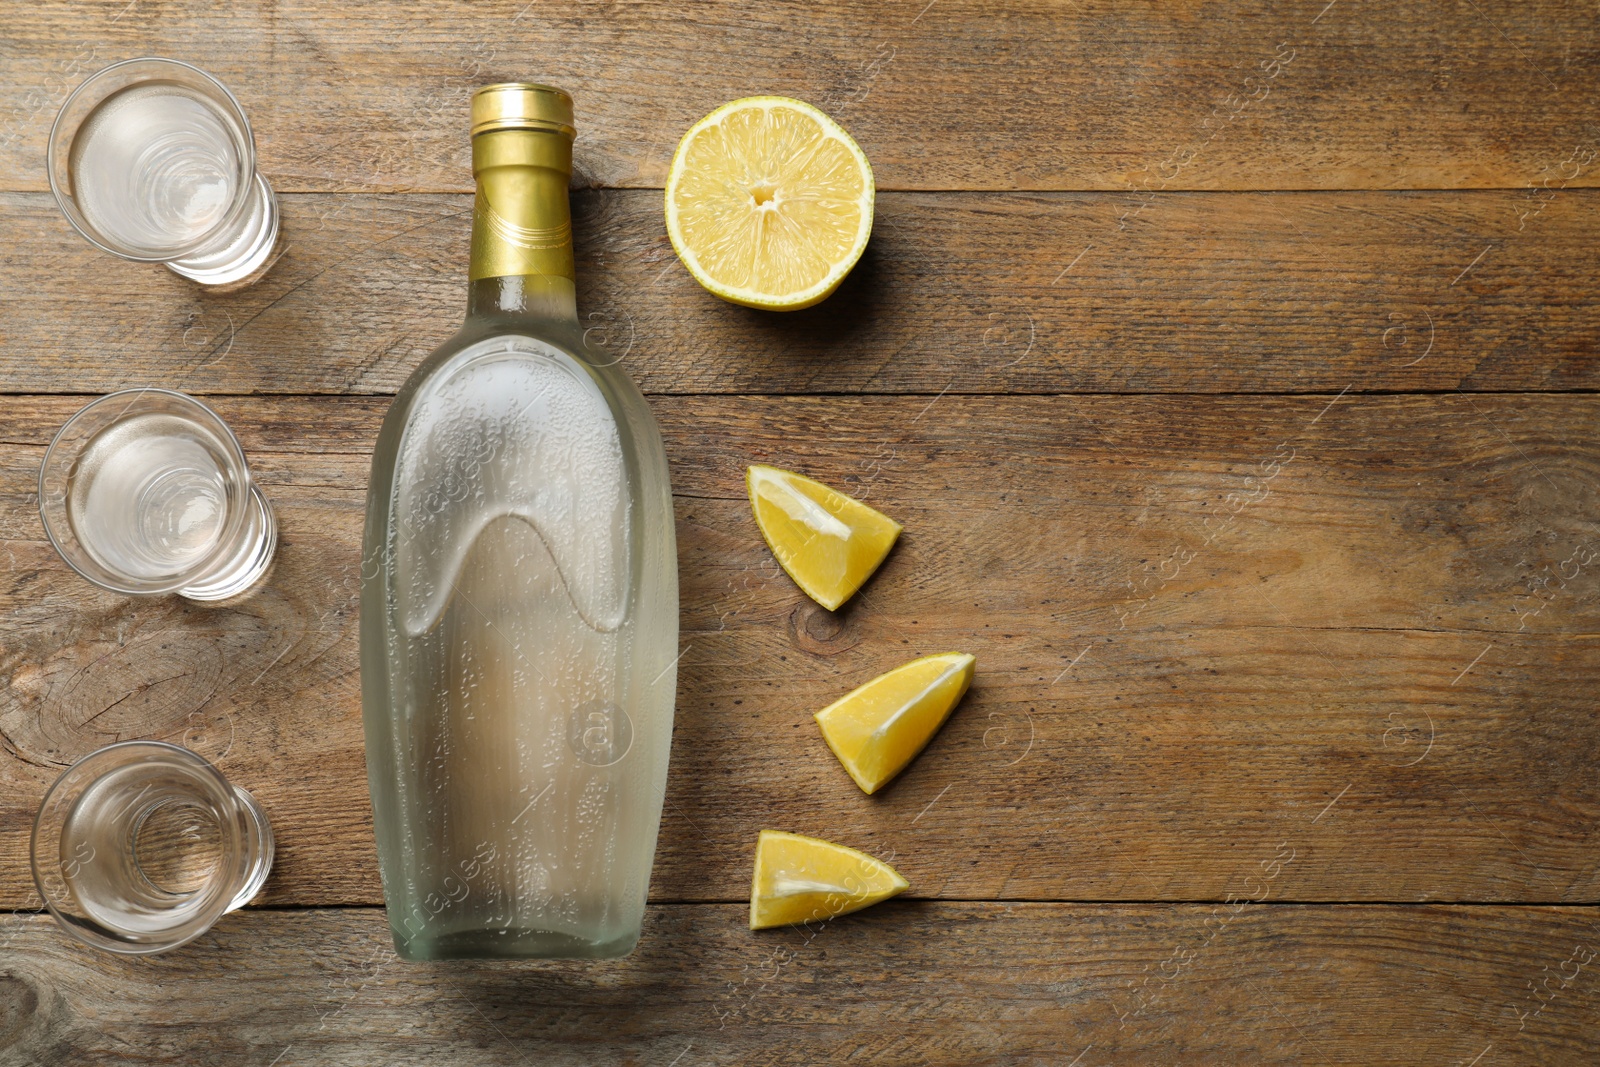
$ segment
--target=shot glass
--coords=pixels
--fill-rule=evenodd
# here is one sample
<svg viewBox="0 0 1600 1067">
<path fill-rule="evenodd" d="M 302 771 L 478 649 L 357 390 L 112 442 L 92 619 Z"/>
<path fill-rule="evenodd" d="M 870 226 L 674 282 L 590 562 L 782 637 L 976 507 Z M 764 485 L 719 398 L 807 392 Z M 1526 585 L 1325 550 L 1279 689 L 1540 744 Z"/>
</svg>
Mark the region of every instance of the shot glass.
<svg viewBox="0 0 1600 1067">
<path fill-rule="evenodd" d="M 218 600 L 240 594 L 263 575 L 276 546 L 276 523 L 269 505 L 252 481 L 241 447 L 227 426 L 208 406 L 185 394 L 167 389 L 148 388 L 111 393 L 86 406 L 64 424 L 47 449 L 40 469 L 39 502 L 45 533 L 65 561 L 79 574 L 103 588 L 129 595 L 179 594 L 195 601 Z"/>
<path fill-rule="evenodd" d="M 224 914 L 245 905 L 260 889 L 273 865 L 274 841 L 268 819 L 248 792 L 232 784 L 209 762 L 188 749 L 157 741 L 127 741 L 99 749 L 72 764 L 48 790 L 34 824 L 31 859 L 34 881 L 50 912 L 68 933 L 91 946 L 123 954 L 152 954 L 172 949 L 202 935 Z"/>
<path fill-rule="evenodd" d="M 130 260 L 163 263 L 180 275 L 210 286 L 234 283 L 253 275 L 270 257 L 279 229 L 278 205 L 270 187 L 256 169 L 254 140 L 243 110 L 227 88 L 209 74 L 189 64 L 162 58 L 141 58 L 116 63 L 91 76 L 67 98 L 50 131 L 47 154 L 48 180 L 62 212 L 83 237 L 104 250 Z"/>
</svg>

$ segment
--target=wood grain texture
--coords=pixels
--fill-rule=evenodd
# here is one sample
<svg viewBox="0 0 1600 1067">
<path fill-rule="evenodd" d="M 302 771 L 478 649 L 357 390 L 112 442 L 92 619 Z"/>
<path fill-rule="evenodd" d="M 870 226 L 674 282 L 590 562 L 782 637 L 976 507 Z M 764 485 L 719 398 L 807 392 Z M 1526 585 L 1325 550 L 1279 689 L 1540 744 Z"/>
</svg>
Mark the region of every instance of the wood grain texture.
<svg viewBox="0 0 1600 1067">
<path fill-rule="evenodd" d="M 894 857 L 917 896 L 947 899 L 1210 900 L 1262 890 L 1262 866 L 1288 851 L 1297 859 L 1267 886 L 1271 900 L 1600 901 L 1594 830 L 1600 811 L 1592 679 L 1600 663 L 1600 525 L 1584 507 L 1600 482 L 1595 396 L 1254 397 L 661 398 L 656 402 L 674 469 L 683 600 L 678 719 L 653 896 L 658 901 L 743 900 L 756 831 L 768 827 L 814 834 Z M 68 396 L 0 400 L 0 738 L 0 906 L 30 906 L 25 848 L 33 807 L 66 760 L 120 737 L 185 739 L 259 796 L 278 828 L 279 860 L 264 899 L 301 905 L 380 902 L 362 759 L 354 611 L 368 454 L 385 401 L 359 398 L 218 398 L 279 515 L 283 541 L 270 582 L 234 609 L 130 600 L 94 591 L 58 562 L 39 531 L 32 490 L 43 442 L 80 401 Z M 861 496 L 906 524 L 901 543 L 862 593 L 835 615 L 808 602 L 770 559 L 747 512 L 741 468 L 754 460 L 798 469 Z M 906 774 L 876 797 L 861 796 L 823 745 L 809 715 L 858 683 L 915 655 L 953 649 L 978 655 L 975 691 Z"/>
<path fill-rule="evenodd" d="M 157 737 L 190 745 L 261 799 L 277 830 L 277 862 L 263 896 L 189 947 L 149 960 L 91 954 L 36 913 L 0 914 L 0 1067 L 172 1064 L 300 1065 L 830 1063 L 1092 1067 L 1113 1063 L 1587 1065 L 1600 1061 L 1600 737 L 1593 683 L 1600 666 L 1600 314 L 1592 297 L 1600 255 L 1600 68 L 1591 7 L 1570 2 L 1277 0 L 848 0 L 768 4 L 490 0 L 334 7 L 305 0 L 52 0 L 6 7 L 0 57 L 0 909 L 37 909 L 26 848 L 37 801 L 67 761 L 118 738 Z M 574 211 L 588 339 L 651 392 L 672 459 L 683 591 L 674 753 L 643 943 L 622 961 L 410 965 L 395 958 L 382 912 L 361 738 L 355 607 L 367 463 L 388 395 L 460 319 L 470 210 L 467 98 L 479 84 L 532 77 L 571 88 L 578 106 Z M 174 54 L 214 71 L 240 95 L 284 213 L 281 256 L 258 286 L 221 294 L 97 252 L 73 234 L 44 190 L 49 121 L 74 84 L 106 62 Z M 70 573 L 42 538 L 34 490 L 45 441 L 87 395 L 152 382 L 209 395 L 238 433 L 282 526 L 268 583 L 225 607 L 108 596 Z M 868 152 L 881 190 L 872 245 L 844 287 L 822 307 L 778 317 L 721 304 L 694 285 L 665 240 L 658 189 L 682 130 L 724 100 L 767 91 L 803 97 L 836 115 Z M 815 607 L 775 565 L 748 516 L 741 468 L 757 460 L 797 469 L 864 498 L 907 526 L 882 571 L 839 613 Z M 817 735 L 811 712 L 912 655 L 957 649 L 978 655 L 976 686 L 926 751 L 879 796 L 860 795 Z M 753 840 L 765 827 L 815 834 L 889 858 L 913 883 L 907 896 L 812 930 L 744 930 Z"/>
<path fill-rule="evenodd" d="M 893 901 L 819 927 L 750 934 L 737 904 L 651 907 L 639 950 L 621 961 L 419 965 L 396 960 L 380 911 L 244 912 L 227 917 L 202 940 L 161 958 L 125 959 L 94 955 L 70 943 L 44 917 L 0 919 L 0 1064 L 34 1067 L 203 1063 L 401 1067 L 405 1065 L 841 1063 L 948 1065 L 1267 1064 L 1467 1064 L 1477 1055 L 1497 1065 L 1578 1065 L 1600 1057 L 1600 938 L 1591 911 L 1573 908 L 994 905 Z"/>
<path fill-rule="evenodd" d="M 675 259 L 664 232 L 659 194 L 640 190 L 575 193 L 581 307 L 592 343 L 620 360 L 649 393 L 918 393 L 1551 391 L 1600 389 L 1600 305 L 1590 297 L 1600 258 L 1600 192 L 1570 189 L 1539 205 L 1514 191 L 1458 193 L 1168 193 L 1147 204 L 1112 194 L 885 194 L 868 254 L 836 296 L 817 308 L 782 316 L 731 306 L 705 293 Z M 236 294 L 207 293 L 163 269 L 105 256 L 72 233 L 46 194 L 0 194 L 0 228 L 10 247 L 0 259 L 0 392 L 95 392 L 151 381 L 204 393 L 392 393 L 421 358 L 454 329 L 462 314 L 471 199 L 461 196 L 284 196 L 285 253 L 261 283 Z"/>
<path fill-rule="evenodd" d="M 978 0 L 833 0 L 827 4 L 641 3 L 373 3 L 343 16 L 312 0 L 236 4 L 58 1 L 9 10 L 0 55 L 0 98 L 10 110 L 0 142 L 0 189 L 44 189 L 44 141 L 59 102 L 86 74 L 117 58 L 177 54 L 215 73 L 238 93 L 257 133 L 263 170 L 281 191 L 433 191 L 469 189 L 466 99 L 478 85 L 507 80 L 551 80 L 576 94 L 586 183 L 608 186 L 661 186 L 676 141 L 694 120 L 729 99 L 768 92 L 805 98 L 835 114 L 864 146 L 884 189 L 1409 188 L 1522 187 L 1551 180 L 1594 185 L 1600 67 L 1591 41 L 1593 12 L 1577 4 L 1480 0 L 1396 3 L 1373 18 L 1358 4 L 1308 0 L 1239 3 L 1018 0 L 998 5 Z"/>
</svg>

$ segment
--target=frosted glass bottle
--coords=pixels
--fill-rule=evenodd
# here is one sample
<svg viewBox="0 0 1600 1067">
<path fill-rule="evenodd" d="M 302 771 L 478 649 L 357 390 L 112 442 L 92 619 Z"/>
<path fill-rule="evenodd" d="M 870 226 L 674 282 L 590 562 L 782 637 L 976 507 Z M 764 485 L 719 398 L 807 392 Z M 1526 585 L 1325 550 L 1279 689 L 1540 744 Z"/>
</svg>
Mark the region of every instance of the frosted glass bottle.
<svg viewBox="0 0 1600 1067">
<path fill-rule="evenodd" d="M 640 392 L 614 361 L 590 357 L 576 311 L 568 193 L 573 129 L 570 97 L 549 87 L 517 84 L 485 87 L 473 97 L 473 161 L 477 183 L 466 322 L 404 383 L 385 419 L 374 454 L 367 511 L 360 629 L 363 705 L 369 777 L 388 914 L 398 951 L 404 958 L 609 957 L 629 953 L 639 936 L 665 788 L 675 693 L 678 607 L 674 523 L 666 459 L 657 426 Z"/>
</svg>

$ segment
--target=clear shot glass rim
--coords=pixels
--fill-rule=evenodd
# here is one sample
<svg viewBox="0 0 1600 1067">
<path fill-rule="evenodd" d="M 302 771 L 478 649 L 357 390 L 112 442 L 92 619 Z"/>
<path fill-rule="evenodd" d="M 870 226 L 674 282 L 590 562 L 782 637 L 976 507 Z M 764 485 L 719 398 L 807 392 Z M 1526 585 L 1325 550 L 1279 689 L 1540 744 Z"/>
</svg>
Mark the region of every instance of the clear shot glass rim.
<svg viewBox="0 0 1600 1067">
<path fill-rule="evenodd" d="M 202 914 L 205 921 L 197 922 L 192 919 L 186 924 L 196 927 L 178 938 L 147 944 L 118 942 L 108 936 L 91 933 L 79 922 L 62 914 L 45 885 L 41 874 L 40 837 L 51 802 L 60 788 L 87 762 L 106 760 L 109 755 L 132 748 L 157 749 L 175 756 L 197 773 L 208 779 L 228 801 L 238 803 L 235 788 L 215 765 L 193 750 L 167 742 L 151 739 L 130 739 L 97 748 L 77 758 L 62 771 L 47 789 L 36 813 L 30 838 L 30 869 L 36 890 L 59 927 L 84 944 L 122 955 L 149 955 L 177 948 L 205 934 L 230 909 L 236 888 L 221 883 L 208 887 L 208 903 Z M 99 780 L 98 776 L 89 780 L 88 785 Z M 79 801 L 84 787 L 79 787 Z M 59 837 L 53 842 L 59 848 Z"/>
<path fill-rule="evenodd" d="M 253 132 L 244 109 L 228 87 L 213 75 L 199 67 L 181 60 L 158 56 L 142 56 L 115 62 L 91 74 L 68 95 L 53 121 L 47 142 L 47 178 L 54 198 L 69 223 L 82 237 L 101 250 L 133 262 L 165 263 L 183 257 L 203 247 L 238 222 L 254 195 L 257 164 Z M 221 93 L 241 126 L 240 165 L 233 200 L 225 214 L 205 232 L 180 247 L 155 254 L 131 253 L 124 248 L 107 244 L 92 228 L 77 207 L 75 197 L 64 188 L 66 160 L 60 158 L 64 150 L 70 158 L 70 140 L 63 147 L 61 127 L 74 103 L 100 80 L 123 68 L 139 64 L 148 64 L 182 68 L 207 82 Z M 89 108 L 89 115 L 104 103 L 112 92 Z M 63 166 L 62 174 L 58 175 L 58 161 Z"/>
<path fill-rule="evenodd" d="M 237 546 L 232 545 L 247 517 L 253 480 L 243 449 L 227 423 L 214 409 L 190 394 L 164 387 L 151 386 L 119 390 L 92 400 L 67 419 L 53 436 L 41 460 L 38 483 L 39 510 L 42 524 L 51 545 L 73 571 L 97 586 L 124 595 L 162 595 L 179 592 L 193 583 L 197 575 L 203 575 Z M 46 488 L 52 473 L 52 461 L 67 434 L 84 418 L 103 405 L 119 399 L 128 401 L 128 409 L 141 397 L 153 394 L 168 397 L 202 412 L 217 431 L 230 461 L 237 464 L 239 485 L 238 500 L 230 502 L 230 514 L 213 550 L 190 568 L 163 581 L 154 580 L 131 583 L 103 568 L 82 546 L 63 507 L 61 519 L 68 539 L 64 544 L 47 507 L 51 498 Z M 107 423 L 108 427 L 122 417 L 120 413 Z"/>
</svg>

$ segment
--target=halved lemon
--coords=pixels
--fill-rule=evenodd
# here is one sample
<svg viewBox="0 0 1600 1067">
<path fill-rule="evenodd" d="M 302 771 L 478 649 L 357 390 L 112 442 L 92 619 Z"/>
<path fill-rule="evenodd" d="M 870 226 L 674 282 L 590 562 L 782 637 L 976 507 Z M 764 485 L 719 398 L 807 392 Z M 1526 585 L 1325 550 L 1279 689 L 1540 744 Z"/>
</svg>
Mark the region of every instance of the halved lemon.
<svg viewBox="0 0 1600 1067">
<path fill-rule="evenodd" d="M 876 510 L 817 481 L 774 467 L 754 464 L 747 469 L 747 488 L 757 524 L 778 562 L 808 596 L 833 611 L 850 598 L 877 569 L 902 531 L 901 525 Z"/>
<path fill-rule="evenodd" d="M 760 96 L 731 101 L 696 122 L 682 138 L 672 161 L 665 188 L 666 228 L 678 256 L 698 282 L 715 295 L 740 305 L 771 310 L 796 310 L 814 305 L 832 293 L 860 258 L 871 232 L 875 190 L 870 164 L 857 144 L 837 123 L 812 105 L 786 97 Z"/>
<path fill-rule="evenodd" d="M 758 836 L 751 900 L 750 926 L 752 930 L 827 919 L 861 909 L 904 891 L 910 884 L 889 865 L 857 850 L 809 837 L 764 829 Z"/>
<path fill-rule="evenodd" d="M 970 687 L 976 658 L 966 653 L 946 653 L 920 658 L 877 677 L 814 715 L 826 741 L 854 781 L 867 795 L 875 792 L 902 771 L 933 737 Z"/>
</svg>

